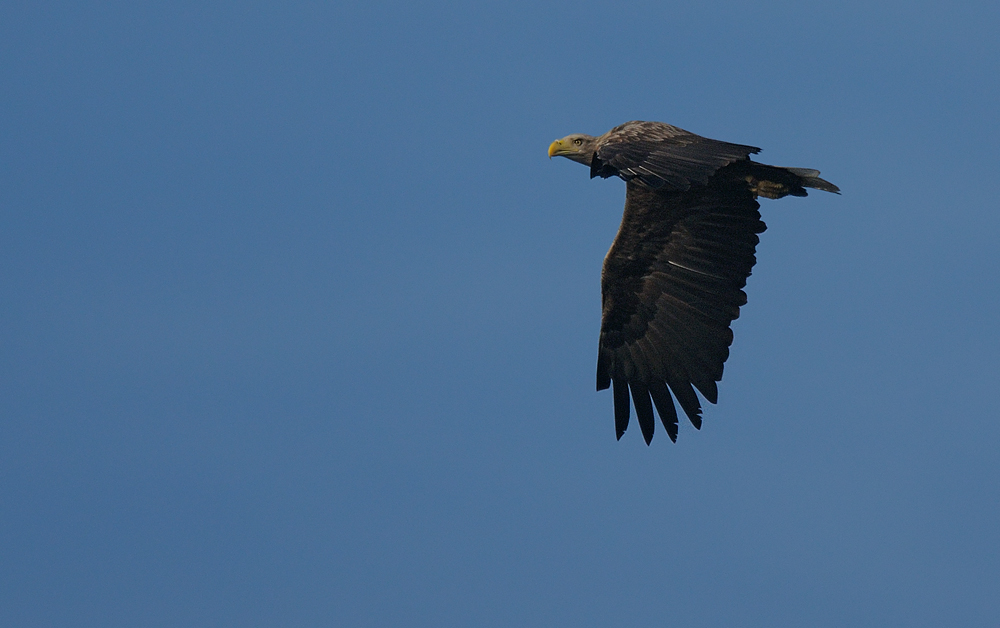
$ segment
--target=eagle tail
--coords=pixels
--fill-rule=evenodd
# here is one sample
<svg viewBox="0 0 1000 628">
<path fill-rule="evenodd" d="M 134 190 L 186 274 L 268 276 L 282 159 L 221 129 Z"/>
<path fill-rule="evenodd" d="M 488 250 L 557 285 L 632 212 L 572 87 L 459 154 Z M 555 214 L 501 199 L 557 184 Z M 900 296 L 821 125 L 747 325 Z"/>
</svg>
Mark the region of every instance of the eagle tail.
<svg viewBox="0 0 1000 628">
<path fill-rule="evenodd" d="M 811 169 L 772 166 L 753 162 L 749 162 L 749 173 L 746 179 L 755 195 L 767 198 L 778 199 L 788 195 L 802 197 L 807 196 L 806 188 L 811 188 L 839 194 L 839 188 L 833 184 L 820 178 L 819 171 Z"/>
<path fill-rule="evenodd" d="M 839 194 L 840 190 L 837 186 L 819 177 L 819 170 L 798 168 L 784 168 L 789 172 L 799 177 L 801 186 Z"/>
</svg>

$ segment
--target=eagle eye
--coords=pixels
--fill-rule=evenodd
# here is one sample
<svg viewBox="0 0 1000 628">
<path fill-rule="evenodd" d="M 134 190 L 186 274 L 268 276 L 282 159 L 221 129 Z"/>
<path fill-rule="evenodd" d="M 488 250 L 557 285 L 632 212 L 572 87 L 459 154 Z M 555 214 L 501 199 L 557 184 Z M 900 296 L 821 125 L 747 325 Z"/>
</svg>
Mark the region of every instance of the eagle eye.
<svg viewBox="0 0 1000 628">
<path fill-rule="evenodd" d="M 577 138 L 573 140 L 573 143 L 578 146 L 582 145 L 582 140 L 581 138 Z"/>
</svg>

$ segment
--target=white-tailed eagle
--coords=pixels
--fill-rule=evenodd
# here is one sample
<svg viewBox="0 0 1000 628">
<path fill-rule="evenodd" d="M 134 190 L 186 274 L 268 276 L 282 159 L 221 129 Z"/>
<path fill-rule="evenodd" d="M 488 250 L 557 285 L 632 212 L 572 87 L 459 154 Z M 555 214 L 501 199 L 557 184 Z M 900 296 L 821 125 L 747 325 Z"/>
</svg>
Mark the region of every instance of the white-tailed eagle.
<svg viewBox="0 0 1000 628">
<path fill-rule="evenodd" d="M 711 403 L 717 403 L 717 389 L 733 338 L 730 325 L 747 299 L 743 289 L 756 261 L 755 248 L 764 229 L 756 197 L 807 196 L 806 187 L 837 193 L 838 187 L 820 178 L 817 170 L 775 167 L 749 160 L 759 148 L 711 140 L 660 122 L 631 121 L 597 137 L 577 133 L 551 143 L 548 156 L 562 156 L 590 167 L 591 178 L 617 176 L 626 181 L 626 199 L 621 226 L 605 259 L 602 272 L 602 315 L 597 368 L 597 390 L 613 387 L 616 434 L 620 440 L 630 421 L 630 396 L 647 445 L 654 434 L 654 405 L 671 440 L 676 442 L 679 423 L 671 392 L 695 427 L 700 429 L 702 409 L 695 388 Z"/>
</svg>

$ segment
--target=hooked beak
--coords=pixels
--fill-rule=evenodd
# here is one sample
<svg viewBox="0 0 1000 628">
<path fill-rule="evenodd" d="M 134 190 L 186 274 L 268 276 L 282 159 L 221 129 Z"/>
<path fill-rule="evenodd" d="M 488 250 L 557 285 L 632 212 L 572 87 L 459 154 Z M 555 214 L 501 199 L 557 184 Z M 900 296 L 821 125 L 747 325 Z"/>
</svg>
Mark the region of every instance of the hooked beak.
<svg viewBox="0 0 1000 628">
<path fill-rule="evenodd" d="M 554 156 L 558 155 L 560 150 L 563 148 L 562 140 L 556 140 L 550 144 L 548 151 L 548 155 L 550 159 Z"/>
</svg>

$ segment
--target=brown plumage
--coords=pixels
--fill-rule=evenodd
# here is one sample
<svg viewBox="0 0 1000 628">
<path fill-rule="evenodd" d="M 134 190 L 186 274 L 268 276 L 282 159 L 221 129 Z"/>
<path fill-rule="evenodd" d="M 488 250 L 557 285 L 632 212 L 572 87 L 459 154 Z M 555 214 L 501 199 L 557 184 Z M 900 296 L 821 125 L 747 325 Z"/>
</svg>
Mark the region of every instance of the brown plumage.
<svg viewBox="0 0 1000 628">
<path fill-rule="evenodd" d="M 760 149 L 708 139 L 664 123 L 635 121 L 623 124 L 598 137 L 576 134 L 551 143 L 548 156 L 562 156 L 591 167 L 591 178 L 617 176 L 626 181 L 626 200 L 621 227 L 605 259 L 602 274 L 602 318 L 597 369 L 597 390 L 613 387 L 616 433 L 619 440 L 629 424 L 631 398 L 646 444 L 653 438 L 654 406 L 671 440 L 676 441 L 678 425 L 674 397 L 696 428 L 701 426 L 701 406 L 695 388 L 711 403 L 717 403 L 717 389 L 733 338 L 730 325 L 746 302 L 745 285 L 755 261 L 755 248 L 766 226 L 761 220 L 757 197 L 807 196 L 806 187 L 838 193 L 838 187 L 820 178 L 815 170 L 768 166 L 748 159 Z"/>
</svg>

